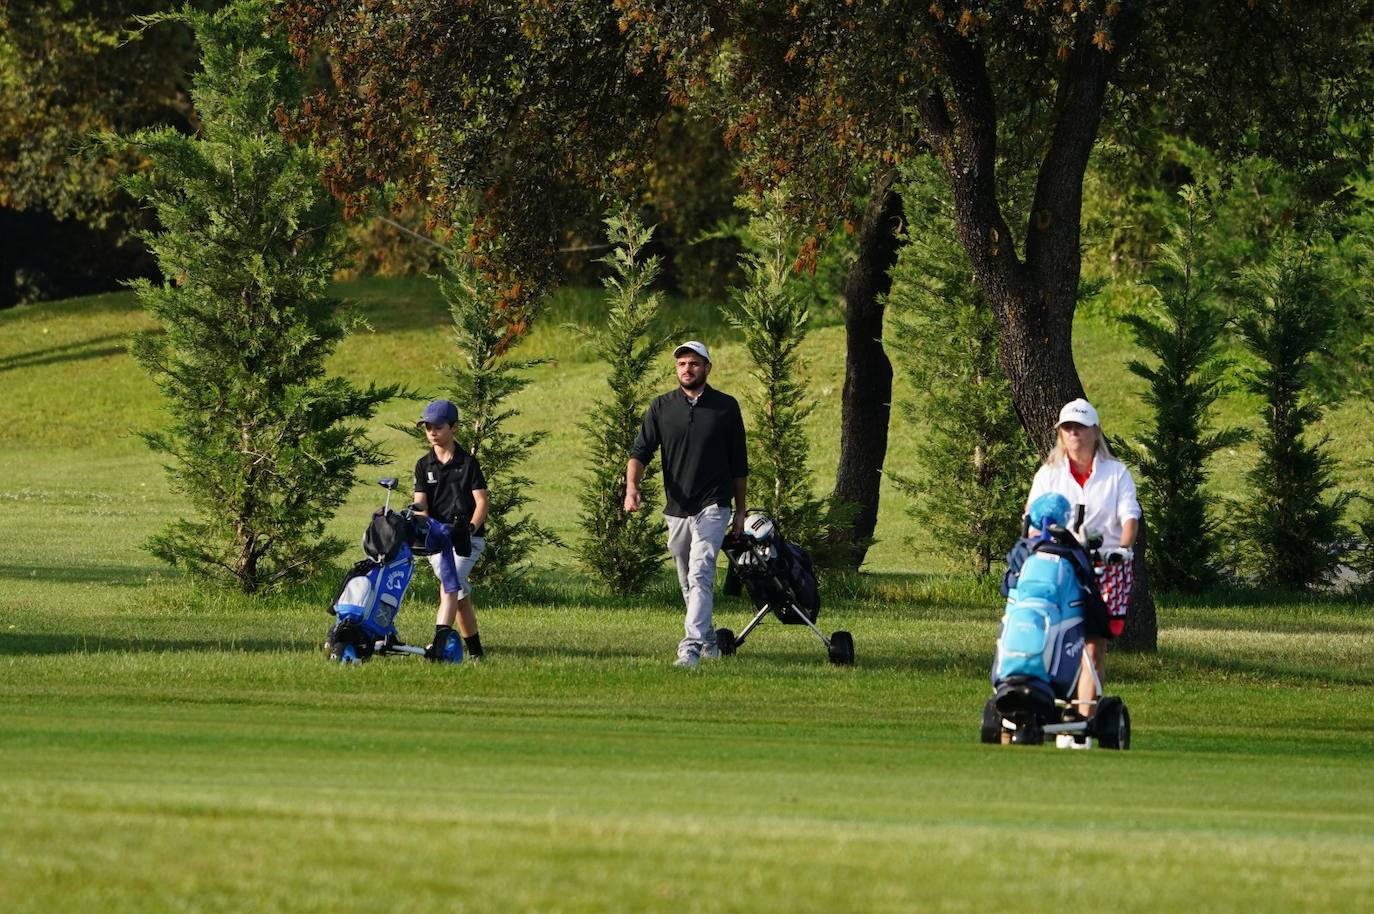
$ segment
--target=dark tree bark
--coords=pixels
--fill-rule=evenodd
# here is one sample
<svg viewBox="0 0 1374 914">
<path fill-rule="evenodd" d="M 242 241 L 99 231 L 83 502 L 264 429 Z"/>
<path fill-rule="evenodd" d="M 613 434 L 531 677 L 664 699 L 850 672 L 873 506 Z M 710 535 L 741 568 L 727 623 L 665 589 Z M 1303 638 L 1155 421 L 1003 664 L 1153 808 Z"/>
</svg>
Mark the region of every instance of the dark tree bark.
<svg viewBox="0 0 1374 914">
<path fill-rule="evenodd" d="M 1158 625 L 1156 609 L 1149 585 L 1145 552 L 1147 529 L 1146 520 L 1142 518 L 1134 550 L 1133 574 L 1134 584 L 1125 627 L 1122 633 L 1113 643 L 1114 648 L 1127 651 L 1154 652 L 1158 645 Z"/>
<path fill-rule="evenodd" d="M 891 288 L 890 270 L 896 261 L 902 201 L 893 186 L 896 174 L 887 171 L 876 180 L 858 232 L 858 252 L 848 273 L 845 288 L 846 318 L 846 372 L 842 395 L 840 448 L 834 493 L 837 500 L 855 508 L 851 524 L 832 535 L 847 546 L 849 567 L 856 569 L 862 564 L 876 527 L 881 473 L 886 454 L 892 395 L 893 368 L 882 344 L 884 306 L 880 300 Z"/>
<path fill-rule="evenodd" d="M 952 191 L 957 231 L 978 283 L 1002 327 L 1000 361 L 1011 385 L 1014 405 L 1022 425 L 1042 455 L 1054 447 L 1057 413 L 1065 402 L 1085 395 L 1072 353 L 1072 328 L 1081 269 L 1080 241 L 1083 180 L 1100 124 L 1111 62 L 1121 57 L 1103 52 L 1092 40 L 1090 19 L 1084 16 L 1059 75 L 1053 131 L 1041 163 L 1025 234 L 1025 259 L 1020 258 L 1000 204 L 996 176 L 997 111 L 983 47 L 948 29 L 935 29 L 938 53 L 949 82 L 946 94 L 934 90 L 922 101 L 921 121 L 941 161 Z M 1157 621 L 1143 561 L 1137 562 L 1130 626 L 1118 644 L 1125 649 L 1153 649 L 1157 639 Z M 1124 50 L 1139 28 L 1141 3 L 1126 3 L 1117 33 L 1118 53 Z"/>
</svg>

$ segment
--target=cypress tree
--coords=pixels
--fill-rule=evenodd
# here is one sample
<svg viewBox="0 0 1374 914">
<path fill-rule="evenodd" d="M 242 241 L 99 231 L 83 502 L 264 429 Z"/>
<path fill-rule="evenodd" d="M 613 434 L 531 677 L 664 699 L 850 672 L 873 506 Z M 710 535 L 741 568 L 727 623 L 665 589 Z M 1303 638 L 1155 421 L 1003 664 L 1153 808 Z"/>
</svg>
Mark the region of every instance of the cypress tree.
<svg viewBox="0 0 1374 914">
<path fill-rule="evenodd" d="M 1129 370 L 1149 384 L 1144 396 L 1152 415 L 1137 441 L 1115 443 L 1122 456 L 1136 466 L 1144 515 L 1150 524 L 1147 559 L 1153 581 L 1164 590 L 1198 591 L 1215 581 L 1219 568 L 1218 523 L 1205 490 L 1207 462 L 1212 455 L 1249 437 L 1245 429 L 1229 429 L 1209 433 L 1209 414 L 1226 387 L 1225 376 L 1232 363 L 1219 355 L 1220 338 L 1227 321 L 1211 299 L 1211 289 L 1197 271 L 1209 215 L 1196 188 L 1189 186 L 1181 190 L 1182 212 L 1172 227 L 1173 243 L 1162 246 L 1154 283 L 1158 298 L 1145 313 L 1122 316 L 1137 344 L 1154 358 L 1154 366 L 1135 358 L 1128 363 Z"/>
<path fill-rule="evenodd" d="M 660 257 L 644 255 L 654 231 L 626 212 L 605 219 L 613 251 L 601 260 L 612 269 L 605 281 L 607 312 L 603 327 L 581 330 L 596 355 L 609 369 L 606 395 L 595 401 L 586 419 L 579 424 L 588 441 L 587 466 L 579 493 L 581 537 L 576 549 L 580 562 L 590 575 L 616 594 L 640 593 L 660 568 L 666 553 L 666 526 L 660 515 L 661 495 L 655 482 L 657 462 L 647 465 L 641 484 L 641 509 L 632 514 L 624 510 L 626 464 L 652 394 L 653 364 L 662 358 L 672 336 L 653 332 L 660 305 L 660 293 L 649 291 L 661 269 Z"/>
<path fill-rule="evenodd" d="M 398 390 L 392 386 L 361 389 L 342 379 L 325 376 L 324 362 L 345 333 L 337 302 L 325 293 L 340 250 L 339 209 L 322 184 L 319 155 L 282 134 L 279 120 L 301 99 L 302 77 L 283 39 L 266 33 L 269 0 L 237 0 L 212 15 L 193 9 L 143 20 L 146 27 L 165 19 L 189 23 L 200 45 L 202 70 L 194 75 L 192 97 L 201 125 L 195 137 L 160 128 L 106 141 L 112 145 L 131 146 L 145 155 L 150 168 L 125 182 L 133 196 L 155 210 L 161 229 L 143 236 L 156 257 L 165 281 L 132 283 L 140 302 L 157 318 L 161 332 L 137 336 L 132 351 L 162 389 L 171 421 L 167 428 L 143 436 L 153 449 L 169 456 L 170 485 L 185 498 L 186 514 L 149 540 L 150 551 L 172 564 L 253 592 L 307 575 L 345 548 L 342 540 L 324 535 L 324 524 L 348 493 L 358 467 L 381 464 L 385 456 L 360 424 Z"/>
<path fill-rule="evenodd" d="M 741 259 L 746 282 L 724 317 L 741 332 L 751 364 L 749 374 L 755 385 L 745 398 L 753 418 L 747 436 L 749 455 L 749 506 L 761 509 L 776 521 L 785 536 L 810 551 L 819 564 L 829 564 L 825 547 L 828 531 L 824 502 L 814 494 L 814 477 L 808 467 L 809 446 L 804 424 L 814 407 L 801 376 L 800 347 L 806 336 L 809 311 L 797 289 L 792 268 L 798 246 L 780 205 L 776 196 L 765 203 L 748 223 L 749 251 Z"/>
<path fill-rule="evenodd" d="M 1340 523 L 1350 495 L 1334 492 L 1336 459 L 1330 450 L 1328 436 L 1312 431 L 1324 414 L 1325 404 L 1314 389 L 1314 358 L 1326 346 L 1336 329 L 1336 313 L 1323 269 L 1316 255 L 1320 246 L 1296 240 L 1291 233 L 1278 240 L 1268 261 L 1246 270 L 1242 276 L 1246 311 L 1239 321 L 1240 337 L 1255 361 L 1241 373 L 1244 386 L 1263 400 L 1263 430 L 1258 437 L 1260 459 L 1247 475 L 1250 498 L 1237 504 L 1240 565 L 1265 585 L 1304 588 L 1328 581 L 1341 559 L 1346 531 Z"/>
<path fill-rule="evenodd" d="M 506 424 L 520 413 L 509 405 L 509 400 L 531 383 L 525 373 L 545 360 L 511 358 L 511 351 L 525 336 L 537 308 L 527 303 L 539 301 L 516 286 L 503 287 L 454 256 L 446 258 L 447 273 L 437 276 L 438 287 L 450 310 L 459 360 L 443 367 L 461 416 L 454 439 L 479 462 L 488 485 L 489 499 L 485 550 L 472 575 L 489 586 L 516 582 L 530 570 L 529 556 L 542 544 L 563 545 L 555 533 L 527 512 L 533 481 L 518 468 L 546 436 L 546 432 L 513 433 Z"/>
<path fill-rule="evenodd" d="M 938 543 L 955 551 L 979 577 L 986 575 L 1017 539 L 1024 500 L 1035 470 L 1035 453 L 1013 410 L 1010 386 L 998 363 L 999 335 L 997 323 L 973 279 L 966 255 L 954 240 L 952 213 L 915 177 L 902 194 L 908 208 L 908 242 L 899 253 L 888 301 L 896 315 L 892 336 L 900 367 L 906 372 L 914 397 L 900 405 L 901 415 L 919 431 L 914 448 L 918 471 L 910 475 L 887 472 L 895 487 L 911 499 L 906 509 Z"/>
</svg>

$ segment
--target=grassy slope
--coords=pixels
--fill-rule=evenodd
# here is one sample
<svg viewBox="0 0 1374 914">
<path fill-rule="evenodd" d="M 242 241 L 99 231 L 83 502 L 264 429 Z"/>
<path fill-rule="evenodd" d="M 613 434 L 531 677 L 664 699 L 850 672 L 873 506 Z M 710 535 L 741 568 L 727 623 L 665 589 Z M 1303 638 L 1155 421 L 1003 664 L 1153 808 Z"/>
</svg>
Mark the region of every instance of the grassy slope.
<svg viewBox="0 0 1374 914">
<path fill-rule="evenodd" d="M 666 666 L 681 615 L 667 587 L 636 601 L 598 598 L 567 572 L 548 573 L 529 594 L 482 603 L 483 625 L 495 653 L 484 665 L 442 669 L 398 660 L 345 671 L 312 661 L 331 582 L 255 603 L 186 586 L 137 549 L 149 529 L 175 508 L 156 462 L 127 430 L 157 424 L 156 392 L 122 353 L 123 335 L 146 322 L 123 295 L 0 312 L 0 858 L 9 864 L 0 894 L 3 911 L 759 911 L 1049 910 L 1083 906 L 1131 911 L 1350 911 L 1374 908 L 1374 775 L 1367 715 L 1374 627 L 1365 608 L 1334 602 L 1166 605 L 1159 655 L 1113 658 L 1113 684 L 1131 703 L 1138 743 L 1131 753 L 988 750 L 972 738 L 998 609 L 995 594 L 939 572 L 940 563 L 903 545 L 913 533 L 893 498 L 887 501 L 871 575 L 828 592 L 825 623 L 855 631 L 860 663 L 853 671 L 830 668 L 807 633 L 767 623 L 738 657 L 685 675 Z M 538 370 L 523 422 L 553 430 L 548 449 L 530 463 L 545 519 L 565 534 L 575 530 L 576 433 L 570 420 L 594 394 L 598 374 L 567 333 L 546 324 L 528 348 L 557 361 Z M 391 377 L 428 387 L 445 352 L 442 310 L 424 283 L 370 283 L 351 287 L 379 332 L 349 341 L 337 363 L 361 379 Z M 817 470 L 833 463 L 841 352 L 840 328 L 824 327 L 812 336 Z M 1139 414 L 1111 331 L 1085 323 L 1084 379 L 1108 418 Z M 719 345 L 720 387 L 740 390 L 739 351 L 709 316 L 684 305 L 681 321 Z M 351 541 L 376 489 L 361 486 L 335 527 Z M 421 631 L 434 585 L 420 581 L 402 627 Z M 1343 412 L 1331 422 L 1347 454 L 1368 447 Z M 379 423 L 403 473 L 412 462 L 412 446 Z M 910 430 L 895 429 L 891 462 L 900 467 Z M 739 629 L 748 607 L 730 600 L 720 614 Z M 565 300 L 559 315 L 591 314 L 588 300 Z M 403 422 L 416 407 L 396 403 L 384 419 Z"/>
</svg>

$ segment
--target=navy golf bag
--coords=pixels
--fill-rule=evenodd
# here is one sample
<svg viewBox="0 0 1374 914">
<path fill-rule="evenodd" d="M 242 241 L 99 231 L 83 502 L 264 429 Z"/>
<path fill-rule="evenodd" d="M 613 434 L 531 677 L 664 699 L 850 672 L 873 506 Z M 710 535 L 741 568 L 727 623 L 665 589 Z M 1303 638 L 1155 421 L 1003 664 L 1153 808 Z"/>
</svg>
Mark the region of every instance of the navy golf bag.
<svg viewBox="0 0 1374 914">
<path fill-rule="evenodd" d="M 810 556 L 799 546 L 784 539 L 768 517 L 760 513 L 752 513 L 747 517 L 742 536 L 727 535 L 721 547 L 729 562 L 725 593 L 747 592 L 758 612 L 737 636 L 729 628 L 716 628 L 717 644 L 724 655 L 734 654 L 765 616 L 771 614 L 786 625 L 806 625 L 826 647 L 830 661 L 841 665 L 852 665 L 854 661 L 853 639 L 848 631 L 836 631 L 828 639 L 816 624 L 821 602 L 817 579 Z"/>
<path fill-rule="evenodd" d="M 328 634 L 325 646 L 329 659 L 345 663 L 363 662 L 378 653 L 389 654 L 404 653 L 428 656 L 432 659 L 457 663 L 463 660 L 462 638 L 451 637 L 428 653 L 424 649 L 407 645 L 400 641 L 395 623 L 414 572 L 416 548 L 425 545 L 447 546 L 448 528 L 438 522 L 413 513 L 411 508 L 396 513 L 389 508 L 390 494 L 397 484 L 397 479 L 387 478 L 379 482 L 388 492 L 386 504 L 374 514 L 363 536 L 362 544 L 366 558 L 355 565 L 346 576 L 330 612 L 337 617 Z"/>
</svg>

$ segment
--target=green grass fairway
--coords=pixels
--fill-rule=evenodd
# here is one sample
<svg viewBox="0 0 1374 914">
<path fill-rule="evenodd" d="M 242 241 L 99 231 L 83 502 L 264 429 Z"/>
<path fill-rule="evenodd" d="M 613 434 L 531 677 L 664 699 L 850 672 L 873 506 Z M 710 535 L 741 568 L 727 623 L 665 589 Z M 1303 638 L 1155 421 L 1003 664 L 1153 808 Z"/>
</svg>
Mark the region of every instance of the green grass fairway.
<svg viewBox="0 0 1374 914">
<path fill-rule="evenodd" d="M 1135 742 L 1129 753 L 979 745 L 977 727 L 1000 605 L 995 589 L 949 571 L 889 497 L 870 574 L 828 582 L 821 624 L 854 632 L 858 665 L 835 669 L 807 630 L 766 622 L 737 655 L 685 672 L 669 666 L 681 627 L 680 601 L 668 584 L 633 601 L 600 597 L 557 549 L 540 555 L 542 571 L 522 592 L 477 593 L 488 660 L 451 668 L 398 657 L 342 669 L 319 657 L 334 579 L 255 601 L 198 587 L 155 563 L 139 545 L 175 509 L 156 460 L 129 431 L 158 422 L 155 390 L 123 353 L 125 335 L 147 321 L 122 295 L 0 312 L 0 913 L 212 912 L 1065 912 L 1357 912 L 1374 910 L 1374 663 L 1374 613 L 1351 600 L 1233 594 L 1161 606 L 1160 652 L 1109 658 L 1110 687 L 1130 704 Z M 565 535 L 576 529 L 577 434 L 568 418 L 595 395 L 598 373 L 567 332 L 550 326 L 530 340 L 532 352 L 556 360 L 538 371 L 522 422 L 551 429 L 549 447 L 531 462 L 541 516 Z M 353 287 L 377 333 L 350 340 L 338 363 L 353 374 L 436 387 L 432 366 L 444 358 L 443 314 L 424 283 L 371 283 Z M 809 340 L 820 408 L 813 418 L 818 471 L 833 461 L 841 334 L 825 326 Z M 738 346 L 701 310 L 684 306 L 680 319 L 721 339 L 721 387 L 742 385 Z M 422 638 L 436 597 L 432 579 L 421 573 L 401 617 L 403 635 Z M 1084 369 L 1125 414 L 1131 407 L 1119 352 Z M 394 404 L 375 427 L 397 455 L 392 472 L 413 465 L 414 448 L 384 425 L 411 417 L 414 404 Z M 354 542 L 378 488 L 361 485 L 331 528 Z M 740 630 L 752 609 L 736 597 L 718 604 L 717 622 Z M 894 428 L 893 460 L 900 466 L 913 430 Z M 1084 336 L 1110 341 L 1111 329 L 1087 324 Z M 1355 429 L 1353 413 L 1339 414 L 1332 429 Z M 1346 454 L 1371 446 L 1348 434 Z"/>
</svg>

